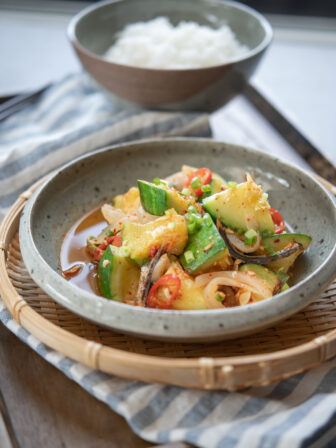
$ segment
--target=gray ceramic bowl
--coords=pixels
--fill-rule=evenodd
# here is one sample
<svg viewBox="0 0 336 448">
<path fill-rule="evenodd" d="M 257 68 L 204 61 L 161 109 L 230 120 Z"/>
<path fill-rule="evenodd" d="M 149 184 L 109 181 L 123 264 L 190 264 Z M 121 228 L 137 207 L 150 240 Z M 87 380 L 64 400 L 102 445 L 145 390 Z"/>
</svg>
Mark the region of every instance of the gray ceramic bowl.
<svg viewBox="0 0 336 448">
<path fill-rule="evenodd" d="M 20 226 L 20 243 L 24 261 L 33 279 L 52 297 L 60 304 L 80 315 L 105 326 L 121 331 L 152 338 L 186 341 L 205 341 L 235 337 L 259 330 L 289 316 L 309 304 L 332 280 L 336 271 L 336 208 L 332 197 L 320 184 L 301 170 L 262 153 L 233 145 L 201 139 L 170 139 L 145 141 L 116 146 L 98 151 L 77 159 L 61 168 L 31 197 L 23 211 Z M 131 306 L 108 300 L 87 292 L 68 282 L 60 275 L 59 254 L 64 235 L 77 219 L 97 205 L 136 184 L 138 178 L 152 179 L 157 176 L 163 177 L 180 169 L 182 164 L 210 167 L 227 179 L 241 181 L 244 172 L 254 170 L 258 181 L 268 193 L 272 205 L 281 211 L 293 229 L 313 236 L 312 242 L 307 252 L 298 260 L 294 281 L 295 285 L 290 290 L 261 302 L 241 307 L 221 310 L 189 311 L 156 310 Z"/>
<path fill-rule="evenodd" d="M 85 9 L 73 18 L 68 28 L 68 36 L 83 66 L 101 86 L 119 97 L 137 104 L 164 109 L 185 110 L 211 110 L 215 109 L 241 91 L 245 83 L 253 73 L 263 53 L 270 43 L 272 38 L 271 26 L 265 18 L 251 8 L 236 2 L 209 0 L 118 0 L 98 3 Z M 101 57 L 112 44 L 116 34 L 128 24 L 140 21 L 147 21 L 158 16 L 167 16 L 173 24 L 177 24 L 182 20 L 189 20 L 216 28 L 226 23 L 230 26 L 240 42 L 248 46 L 250 50 L 246 56 L 233 60 L 229 63 L 211 67 L 197 69 L 163 70 L 133 67 L 109 62 Z"/>
</svg>

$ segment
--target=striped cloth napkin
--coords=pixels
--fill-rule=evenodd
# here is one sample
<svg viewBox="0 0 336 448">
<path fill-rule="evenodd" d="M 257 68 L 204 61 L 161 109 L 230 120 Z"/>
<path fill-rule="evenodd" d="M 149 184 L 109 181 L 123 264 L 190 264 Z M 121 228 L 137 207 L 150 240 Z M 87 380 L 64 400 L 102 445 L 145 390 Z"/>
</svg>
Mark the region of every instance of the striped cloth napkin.
<svg viewBox="0 0 336 448">
<path fill-rule="evenodd" d="M 177 113 L 144 111 L 135 107 L 126 109 L 122 103 L 112 102 L 95 85 L 86 74 L 71 75 L 47 89 L 38 101 L 0 123 L 0 220 L 19 194 L 44 175 L 80 155 L 103 146 L 149 137 L 190 136 L 207 137 L 211 135 L 208 117 L 197 113 Z"/>
<path fill-rule="evenodd" d="M 96 371 L 70 359 L 47 347 L 17 324 L 0 300 L 0 319 L 11 331 L 43 357 L 98 399 L 103 401 L 126 419 L 133 430 L 141 437 L 149 441 L 161 443 L 183 440 L 200 447 L 211 448 L 248 447 L 279 448 L 336 446 L 336 360 L 332 360 L 308 372 L 265 387 L 251 388 L 236 392 L 208 392 L 125 380 Z M 209 125 L 206 117 L 195 114 L 175 114 L 132 111 L 121 111 L 108 102 L 84 75 L 70 77 L 50 88 L 36 104 L 8 119 L 0 127 L 0 212 L 4 213 L 22 190 L 44 174 L 76 156 L 112 142 L 116 142 L 153 135 L 209 135 Z"/>
</svg>

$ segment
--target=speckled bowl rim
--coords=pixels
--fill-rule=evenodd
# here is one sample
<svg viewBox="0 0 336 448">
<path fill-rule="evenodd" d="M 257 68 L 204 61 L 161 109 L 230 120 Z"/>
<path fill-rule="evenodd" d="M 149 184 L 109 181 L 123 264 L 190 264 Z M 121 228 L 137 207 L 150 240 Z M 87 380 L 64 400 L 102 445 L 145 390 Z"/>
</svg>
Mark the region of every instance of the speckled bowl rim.
<svg viewBox="0 0 336 448">
<path fill-rule="evenodd" d="M 311 303 L 332 281 L 336 273 L 336 243 L 323 263 L 309 275 L 286 291 L 263 301 L 237 308 L 205 310 L 160 310 L 137 307 L 109 300 L 83 290 L 67 281 L 50 267 L 40 254 L 34 242 L 31 230 L 33 212 L 40 194 L 61 173 L 79 162 L 103 152 L 136 147 L 140 151 L 143 146 L 149 144 L 162 143 L 162 139 L 147 139 L 109 146 L 86 154 L 77 158 L 61 167 L 37 189 L 27 202 L 21 216 L 19 233 L 21 250 L 24 262 L 34 281 L 46 292 L 60 304 L 83 317 L 102 325 L 124 332 L 156 339 L 188 340 L 192 341 L 226 339 L 258 331 L 288 317 Z M 263 152 L 240 145 L 230 144 L 209 139 L 198 138 L 193 140 L 209 145 L 214 143 L 228 147 L 235 151 L 243 150 L 272 161 L 293 172 L 315 185 L 329 202 L 333 213 L 334 223 L 336 229 L 336 204 L 332 195 L 316 180 L 303 169 Z M 172 138 L 168 140 L 178 143 L 191 142 L 191 138 Z M 96 317 L 98 307 L 112 313 L 113 321 L 102 312 Z M 198 331 L 192 331 L 187 327 L 191 318 Z M 295 295 L 295 300 L 290 299 Z M 42 282 L 42 278 L 48 280 Z"/>
<path fill-rule="evenodd" d="M 72 44 L 85 54 L 98 61 L 103 62 L 113 67 L 149 72 L 182 73 L 200 71 L 198 72 L 229 66 L 239 62 L 242 62 L 251 58 L 265 50 L 269 45 L 273 38 L 273 32 L 271 24 L 269 22 L 264 16 L 254 9 L 242 3 L 228 0 L 219 1 L 208 0 L 208 4 L 212 2 L 227 5 L 246 12 L 258 20 L 265 32 L 265 36 L 261 43 L 252 49 L 244 56 L 233 58 L 224 64 L 213 65 L 205 67 L 182 69 L 167 69 L 149 68 L 123 64 L 109 61 L 101 56 L 87 49 L 78 39 L 76 35 L 76 26 L 82 18 L 88 15 L 93 11 L 108 4 L 113 4 L 122 2 L 123 0 L 105 0 L 88 6 L 74 16 L 71 20 L 67 28 L 67 34 L 68 38 Z"/>
</svg>

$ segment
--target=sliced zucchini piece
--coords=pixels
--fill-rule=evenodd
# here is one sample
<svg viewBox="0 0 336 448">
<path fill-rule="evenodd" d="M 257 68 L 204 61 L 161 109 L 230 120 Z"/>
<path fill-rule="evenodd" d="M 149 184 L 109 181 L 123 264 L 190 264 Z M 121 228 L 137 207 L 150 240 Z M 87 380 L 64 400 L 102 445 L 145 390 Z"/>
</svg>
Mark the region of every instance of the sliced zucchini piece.
<svg viewBox="0 0 336 448">
<path fill-rule="evenodd" d="M 285 273 L 292 267 L 296 259 L 303 251 L 307 249 L 311 242 L 312 238 L 308 235 L 304 234 L 292 233 L 283 233 L 285 234 L 274 235 L 266 237 L 262 239 L 261 244 L 264 248 L 267 253 L 277 252 L 283 249 L 291 244 L 297 243 L 301 245 L 302 249 L 289 256 L 285 258 L 270 262 L 266 266 L 276 272 L 280 270 Z"/>
<path fill-rule="evenodd" d="M 167 271 L 166 274 L 175 274 L 180 278 L 181 282 L 181 287 L 178 296 L 174 301 L 172 305 L 172 309 L 181 310 L 190 310 L 205 309 L 206 305 L 204 297 L 202 288 L 196 286 L 194 278 L 190 276 L 186 273 L 178 262 L 174 262 Z"/>
<path fill-rule="evenodd" d="M 168 210 L 165 215 L 155 220 L 145 224 L 141 224 L 132 222 L 128 222 L 123 225 L 122 236 L 123 245 L 130 249 L 130 256 L 139 263 L 141 260 L 151 258 L 159 248 L 163 248 L 168 253 L 176 255 L 180 255 L 183 251 L 188 239 L 187 225 L 184 218 L 176 213 L 174 210 Z"/>
<path fill-rule="evenodd" d="M 141 204 L 147 212 L 157 216 L 162 216 L 166 210 L 173 209 L 180 214 L 185 214 L 191 202 L 191 200 L 183 196 L 176 190 L 162 185 L 158 185 L 142 180 L 137 181 L 140 194 Z"/>
<path fill-rule="evenodd" d="M 125 299 L 135 300 L 137 288 L 140 276 L 140 270 L 127 255 L 127 253 L 123 247 L 118 247 L 109 245 L 104 252 L 98 264 L 98 282 L 100 290 L 103 296 L 107 298 L 119 301 L 123 301 Z"/>
<path fill-rule="evenodd" d="M 269 269 L 262 266 L 255 264 L 249 263 L 240 266 L 239 269 L 240 272 L 253 272 L 259 279 L 263 280 L 266 284 L 271 290 L 273 295 L 277 293 L 281 287 L 282 283 L 280 279 L 277 274 Z"/>
<path fill-rule="evenodd" d="M 241 232 L 245 232 L 250 229 L 253 229 L 260 232 L 275 233 L 274 225 L 270 211 L 270 206 L 267 200 L 267 196 L 263 192 L 260 186 L 251 179 L 238 185 L 232 182 L 232 187 L 206 198 L 202 202 L 204 207 L 216 221 L 218 217 L 224 225 L 234 230 L 238 230 Z"/>
<path fill-rule="evenodd" d="M 225 243 L 209 215 L 208 214 L 209 219 L 204 219 L 204 220 L 199 230 L 189 236 L 188 242 L 183 254 L 180 257 L 180 261 L 183 267 L 190 273 L 197 273 L 206 264 L 210 264 L 218 259 L 223 257 L 224 253 L 228 253 Z M 206 218 L 207 214 L 203 216 Z M 221 257 L 218 257 L 219 253 Z"/>
</svg>

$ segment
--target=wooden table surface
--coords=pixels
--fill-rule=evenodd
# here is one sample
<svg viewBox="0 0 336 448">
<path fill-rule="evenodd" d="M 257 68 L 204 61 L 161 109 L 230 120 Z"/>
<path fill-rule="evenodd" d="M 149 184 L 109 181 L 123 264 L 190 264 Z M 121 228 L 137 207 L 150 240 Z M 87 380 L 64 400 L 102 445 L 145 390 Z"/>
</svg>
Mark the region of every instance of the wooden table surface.
<svg viewBox="0 0 336 448">
<path fill-rule="evenodd" d="M 5 327 L 0 324 L 0 448 L 7 448 L 114 448 L 142 448 L 154 445 L 141 439 L 131 431 L 124 419 L 109 409 L 107 405 L 99 401 L 88 393 L 24 344 Z M 190 445 L 182 443 L 159 445 L 173 448 L 185 448 Z"/>
<path fill-rule="evenodd" d="M 0 434 L 0 448 L 14 447 L 35 448 L 41 447 L 46 448 L 65 447 L 74 448 L 78 447 L 111 448 L 142 448 L 152 446 L 138 437 L 130 430 L 124 419 L 111 411 L 108 406 L 93 397 L 24 344 L 1 324 L 0 329 L 0 407 L 2 418 Z"/>
</svg>

